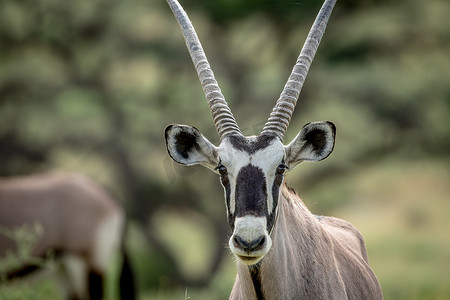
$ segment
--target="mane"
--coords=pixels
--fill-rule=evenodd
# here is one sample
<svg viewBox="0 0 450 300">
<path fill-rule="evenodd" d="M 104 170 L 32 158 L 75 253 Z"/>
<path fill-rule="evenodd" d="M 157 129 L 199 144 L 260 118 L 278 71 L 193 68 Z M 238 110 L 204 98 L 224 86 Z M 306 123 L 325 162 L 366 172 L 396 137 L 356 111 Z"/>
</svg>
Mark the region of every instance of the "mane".
<svg viewBox="0 0 450 300">
<path fill-rule="evenodd" d="M 286 180 L 283 184 L 281 191 L 284 198 L 289 201 L 298 201 L 302 203 L 303 203 L 295 189 L 287 185 Z"/>
</svg>

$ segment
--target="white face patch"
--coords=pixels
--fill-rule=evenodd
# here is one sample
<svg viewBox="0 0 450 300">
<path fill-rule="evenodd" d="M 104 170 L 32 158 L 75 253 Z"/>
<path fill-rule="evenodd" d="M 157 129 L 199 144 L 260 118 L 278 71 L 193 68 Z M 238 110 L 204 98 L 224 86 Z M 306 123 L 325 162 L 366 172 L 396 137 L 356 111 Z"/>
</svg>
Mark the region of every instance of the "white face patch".
<svg viewBox="0 0 450 300">
<path fill-rule="evenodd" d="M 235 196 L 236 178 L 238 173 L 241 168 L 246 165 L 250 163 L 250 158 L 248 154 L 240 150 L 236 149 L 226 139 L 219 145 L 219 157 L 220 161 L 227 169 L 227 176 L 230 183 L 229 185 L 230 187 L 230 203 L 229 212 L 234 215 L 235 213 L 236 204 L 234 194 Z"/>
<path fill-rule="evenodd" d="M 285 149 L 283 144 L 277 139 L 268 147 L 256 153 L 255 161 L 255 165 L 262 169 L 265 175 L 266 180 L 266 184 L 269 189 L 267 195 L 268 196 L 267 203 L 267 209 L 270 216 L 273 210 L 274 201 L 272 193 L 272 187 L 274 183 L 276 172 L 277 167 L 282 163 L 285 156 Z"/>
<path fill-rule="evenodd" d="M 244 217 L 236 218 L 235 223 L 235 228 L 232 236 L 229 241 L 229 246 L 231 251 L 239 260 L 248 265 L 253 265 L 260 261 L 270 249 L 272 245 L 272 241 L 269 234 L 266 229 L 267 227 L 267 221 L 265 217 L 255 217 L 250 215 Z M 235 241 L 240 238 L 242 244 L 247 244 L 248 248 L 243 247 Z"/>
</svg>

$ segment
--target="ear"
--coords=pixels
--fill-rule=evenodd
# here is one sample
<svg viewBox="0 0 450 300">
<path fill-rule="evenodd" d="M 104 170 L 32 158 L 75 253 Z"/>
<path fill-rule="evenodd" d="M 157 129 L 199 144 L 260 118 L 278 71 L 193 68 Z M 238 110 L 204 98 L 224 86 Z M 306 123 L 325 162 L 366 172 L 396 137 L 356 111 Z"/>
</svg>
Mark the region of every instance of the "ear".
<svg viewBox="0 0 450 300">
<path fill-rule="evenodd" d="M 213 170 L 219 164 L 218 153 L 218 149 L 211 143 L 194 127 L 183 125 L 170 125 L 165 128 L 165 138 L 167 150 L 172 159 L 176 162 L 188 166 L 197 164 L 201 164 Z"/>
<path fill-rule="evenodd" d="M 286 152 L 286 162 L 290 168 L 303 161 L 319 161 L 324 159 L 330 155 L 334 147 L 336 128 L 333 123 L 327 121 L 325 122 L 314 122 L 306 124 L 299 133 L 289 145 L 285 146 Z"/>
</svg>

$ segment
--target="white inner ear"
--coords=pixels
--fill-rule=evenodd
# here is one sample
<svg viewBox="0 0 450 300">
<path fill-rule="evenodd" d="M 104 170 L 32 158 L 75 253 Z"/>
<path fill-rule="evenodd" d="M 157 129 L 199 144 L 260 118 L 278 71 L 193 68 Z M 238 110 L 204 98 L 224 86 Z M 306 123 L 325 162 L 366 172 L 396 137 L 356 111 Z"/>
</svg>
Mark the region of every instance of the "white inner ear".
<svg viewBox="0 0 450 300">
<path fill-rule="evenodd" d="M 319 161 L 327 157 L 332 151 L 334 147 L 334 125 L 326 122 L 313 122 L 305 125 L 299 133 L 290 144 L 285 147 L 286 148 L 287 162 L 290 167 L 292 167 L 303 161 Z M 323 136 L 323 144 L 319 147 L 310 141 L 308 139 L 307 135 L 315 131 L 320 131 Z"/>
<path fill-rule="evenodd" d="M 193 127 L 185 125 L 173 125 L 166 134 L 167 146 L 168 151 L 171 157 L 177 162 L 184 165 L 191 166 L 189 165 L 201 164 L 209 168 L 214 169 L 218 163 L 218 149 L 204 137 L 198 130 Z M 184 138 L 180 138 L 183 134 Z M 187 143 L 187 145 L 183 145 L 183 143 Z M 190 136 L 190 139 L 185 138 Z"/>
<path fill-rule="evenodd" d="M 219 163 L 218 154 L 218 150 L 216 146 L 215 146 L 205 138 L 204 138 L 202 134 L 198 140 L 199 149 L 196 149 L 193 153 L 193 154 L 198 162 L 199 163 L 209 168 L 214 170 L 218 164 Z"/>
</svg>

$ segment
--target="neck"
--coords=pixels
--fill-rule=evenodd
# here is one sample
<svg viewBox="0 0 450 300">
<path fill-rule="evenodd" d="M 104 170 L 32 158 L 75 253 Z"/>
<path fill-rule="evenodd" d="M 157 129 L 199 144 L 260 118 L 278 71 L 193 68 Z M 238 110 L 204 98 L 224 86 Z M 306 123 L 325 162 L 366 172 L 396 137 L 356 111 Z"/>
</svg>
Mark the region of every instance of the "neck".
<svg viewBox="0 0 450 300">
<path fill-rule="evenodd" d="M 317 220 L 311 213 L 295 193 L 283 184 L 279 205 L 279 216 L 272 233 L 273 245 L 271 250 L 261 262 L 260 273 L 260 277 L 262 280 L 263 289 L 266 299 L 278 299 L 277 295 L 282 295 L 289 299 L 294 299 L 299 297 L 298 290 L 306 290 L 311 281 L 312 271 L 310 267 L 311 262 L 316 260 L 315 256 L 317 244 L 321 242 L 322 232 Z M 298 286 L 296 287 L 291 284 L 294 278 Z"/>
<path fill-rule="evenodd" d="M 261 262 L 254 266 L 249 267 L 239 262 L 237 267 L 238 271 L 238 278 L 233 289 L 230 299 L 255 299 L 259 300 L 278 299 L 282 298 L 289 299 L 304 298 L 313 299 L 316 294 L 311 290 L 320 288 L 314 280 L 318 275 L 326 278 L 329 274 L 325 274 L 323 267 L 332 263 L 326 249 L 330 243 L 323 231 L 318 220 L 306 207 L 296 194 L 283 184 L 279 202 L 279 214 L 272 233 L 273 244 L 271 249 L 266 255 Z M 233 296 L 240 292 L 238 297 Z"/>
<path fill-rule="evenodd" d="M 229 299 L 251 299 L 255 300 L 288 299 L 382 299 L 382 293 L 378 281 L 368 265 L 366 251 L 362 236 L 350 223 L 336 218 L 314 216 L 306 207 L 296 194 L 283 184 L 279 202 L 279 214 L 271 234 L 273 243 L 271 249 L 257 265 L 249 267 L 238 261 L 237 266 L 238 274 L 231 294 Z"/>
</svg>

